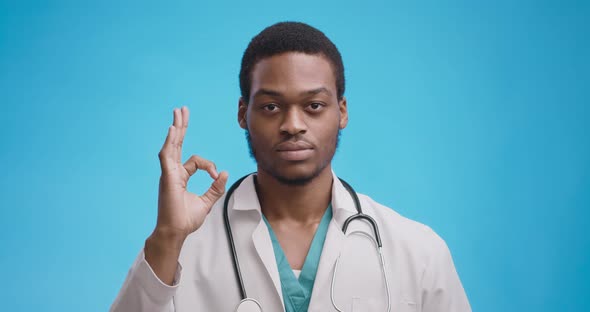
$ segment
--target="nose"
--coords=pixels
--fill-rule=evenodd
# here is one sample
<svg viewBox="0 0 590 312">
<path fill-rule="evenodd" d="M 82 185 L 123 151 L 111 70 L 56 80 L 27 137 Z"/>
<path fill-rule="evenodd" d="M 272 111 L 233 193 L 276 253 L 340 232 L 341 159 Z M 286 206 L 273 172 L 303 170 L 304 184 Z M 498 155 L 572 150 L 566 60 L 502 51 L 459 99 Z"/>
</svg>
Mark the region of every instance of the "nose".
<svg viewBox="0 0 590 312">
<path fill-rule="evenodd" d="M 284 115 L 280 128 L 281 133 L 292 135 L 302 134 L 306 132 L 307 126 L 305 119 L 305 113 L 295 108 L 290 108 Z"/>
</svg>

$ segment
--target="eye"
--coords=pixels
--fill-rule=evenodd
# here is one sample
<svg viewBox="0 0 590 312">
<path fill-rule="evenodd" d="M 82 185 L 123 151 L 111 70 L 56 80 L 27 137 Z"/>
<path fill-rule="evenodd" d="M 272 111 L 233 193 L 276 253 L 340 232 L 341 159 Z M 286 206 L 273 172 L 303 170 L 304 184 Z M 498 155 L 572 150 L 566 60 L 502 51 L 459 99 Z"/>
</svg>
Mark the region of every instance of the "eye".
<svg viewBox="0 0 590 312">
<path fill-rule="evenodd" d="M 269 104 L 267 104 L 262 107 L 263 110 L 271 112 L 277 110 L 279 108 L 277 104 L 271 103 Z"/>
<path fill-rule="evenodd" d="M 323 103 L 319 102 L 313 102 L 308 106 L 311 111 L 318 111 L 322 109 L 325 105 Z"/>
</svg>

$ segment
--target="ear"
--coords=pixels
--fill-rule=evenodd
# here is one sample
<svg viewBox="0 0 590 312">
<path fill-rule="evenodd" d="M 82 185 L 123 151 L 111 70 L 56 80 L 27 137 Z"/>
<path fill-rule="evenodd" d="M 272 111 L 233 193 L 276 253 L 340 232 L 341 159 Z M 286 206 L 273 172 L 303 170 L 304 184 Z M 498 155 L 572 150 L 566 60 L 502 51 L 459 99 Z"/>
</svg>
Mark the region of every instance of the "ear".
<svg viewBox="0 0 590 312">
<path fill-rule="evenodd" d="M 241 128 L 246 130 L 247 128 L 247 119 L 246 121 L 248 105 L 241 96 L 238 103 L 238 122 Z"/>
<path fill-rule="evenodd" d="M 347 102 L 346 97 L 343 96 L 341 100 L 339 101 L 340 119 L 340 124 L 339 122 L 340 129 L 344 129 L 346 127 L 348 123 L 348 119 Z"/>
</svg>

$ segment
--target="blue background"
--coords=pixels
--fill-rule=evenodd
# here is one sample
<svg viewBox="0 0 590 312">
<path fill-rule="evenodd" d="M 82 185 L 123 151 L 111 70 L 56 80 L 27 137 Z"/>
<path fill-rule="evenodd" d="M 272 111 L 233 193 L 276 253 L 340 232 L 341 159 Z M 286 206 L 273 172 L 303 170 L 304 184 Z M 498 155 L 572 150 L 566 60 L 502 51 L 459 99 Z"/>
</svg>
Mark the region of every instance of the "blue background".
<svg viewBox="0 0 590 312">
<path fill-rule="evenodd" d="M 474 311 L 589 311 L 590 215 L 589 36 L 590 5 L 583 1 L 357 1 L 346 4 L 340 1 L 190 2 L 46 2 L 0 2 L 0 160 L 3 168 L 0 177 L 0 299 L 2 311 L 106 311 L 113 301 L 137 253 L 155 225 L 159 168 L 157 156 L 175 107 L 186 105 L 193 111 L 185 145 L 185 158 L 194 153 L 212 160 L 230 173 L 230 182 L 255 169 L 236 118 L 239 66 L 242 53 L 251 37 L 270 24 L 284 20 L 300 20 L 320 28 L 337 44 L 345 60 L 350 120 L 334 162 L 335 171 L 362 192 L 412 218 L 429 225 L 447 241 Z M 189 187 L 200 194 L 210 182 L 205 174 L 198 174 Z"/>
</svg>

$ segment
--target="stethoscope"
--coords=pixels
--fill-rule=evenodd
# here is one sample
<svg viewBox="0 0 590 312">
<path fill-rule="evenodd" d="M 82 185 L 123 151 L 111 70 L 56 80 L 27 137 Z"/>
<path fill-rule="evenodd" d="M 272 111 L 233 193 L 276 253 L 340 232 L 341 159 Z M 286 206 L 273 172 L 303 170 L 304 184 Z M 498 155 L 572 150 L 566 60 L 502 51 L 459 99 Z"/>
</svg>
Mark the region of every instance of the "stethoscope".
<svg viewBox="0 0 590 312">
<path fill-rule="evenodd" d="M 356 233 L 364 235 L 373 242 L 378 252 L 380 258 L 382 275 L 385 282 L 387 297 L 387 311 L 389 312 L 391 307 L 390 302 L 389 286 L 385 269 L 385 263 L 382 251 L 382 243 L 376 221 L 368 215 L 363 213 L 359 199 L 353 188 L 346 182 L 339 178 L 340 181 L 354 200 L 357 213 L 347 218 L 342 226 L 342 230 L 345 235 Z M 228 214 L 228 204 L 231 196 L 238 187 L 250 174 L 248 174 L 235 182 L 229 189 L 224 201 L 224 223 L 233 260 L 233 265 L 236 277 L 240 290 L 241 300 L 235 310 L 237 312 L 263 312 L 262 308 L 260 304 L 256 299 L 248 297 L 244 285 L 234 241 Z M 372 226 L 375 238 L 362 231 L 353 231 L 347 234 L 347 229 L 350 223 L 355 220 L 365 220 Z M 334 292 L 335 278 L 340 258 L 340 254 L 336 260 L 331 283 L 331 299 L 333 306 L 337 311 L 342 312 L 343 310 L 337 306 L 334 297 Z"/>
</svg>

